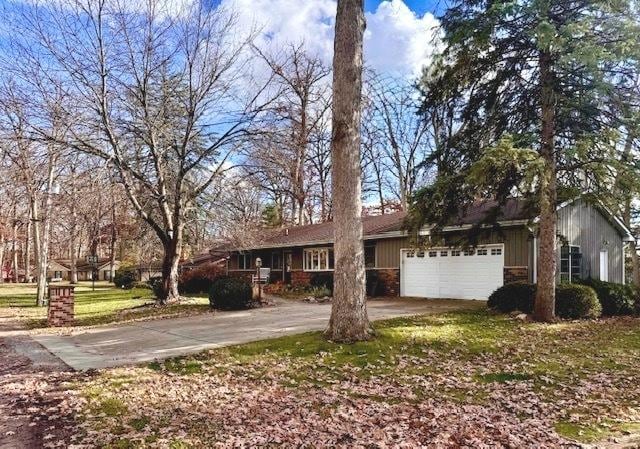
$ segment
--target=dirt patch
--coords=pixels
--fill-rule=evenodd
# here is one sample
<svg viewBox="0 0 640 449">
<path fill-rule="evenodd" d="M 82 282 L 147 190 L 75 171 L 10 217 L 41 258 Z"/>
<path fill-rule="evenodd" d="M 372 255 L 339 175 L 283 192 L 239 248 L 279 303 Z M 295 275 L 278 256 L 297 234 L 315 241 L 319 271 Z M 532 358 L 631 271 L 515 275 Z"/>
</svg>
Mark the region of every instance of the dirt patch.
<svg viewBox="0 0 640 449">
<path fill-rule="evenodd" d="M 83 375 L 72 372 L 68 367 L 27 336 L 0 337 L 0 449 L 59 447 L 68 447 L 75 428 L 74 412 L 70 407 L 70 392 L 67 387 L 68 383 Z"/>
</svg>

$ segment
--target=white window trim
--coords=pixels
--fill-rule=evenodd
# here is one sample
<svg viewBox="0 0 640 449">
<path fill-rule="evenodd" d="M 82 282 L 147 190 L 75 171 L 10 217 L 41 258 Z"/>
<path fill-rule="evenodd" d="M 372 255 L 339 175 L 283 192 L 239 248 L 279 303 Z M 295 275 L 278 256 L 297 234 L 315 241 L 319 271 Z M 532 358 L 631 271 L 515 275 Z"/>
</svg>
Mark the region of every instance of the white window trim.
<svg viewBox="0 0 640 449">
<path fill-rule="evenodd" d="M 308 272 L 321 272 L 334 271 L 334 268 L 329 268 L 330 264 L 330 251 L 333 249 L 330 247 L 317 247 L 313 248 L 303 248 L 303 271 Z M 308 267 L 307 260 L 307 254 L 315 251 L 318 251 L 318 268 Z M 321 254 L 326 254 L 326 268 L 324 269 L 320 268 L 320 260 Z"/>
<path fill-rule="evenodd" d="M 559 257 L 560 258 L 559 271 L 560 280 L 562 280 L 562 276 L 564 272 L 562 270 L 562 248 L 563 246 L 567 246 L 569 249 L 569 257 L 568 259 L 569 263 L 568 282 L 571 283 L 573 282 L 571 268 L 571 264 L 572 260 L 571 255 L 571 248 L 578 248 L 578 252 L 582 257 L 582 253 L 581 248 L 579 245 L 573 245 L 569 244 L 569 245 L 562 245 L 560 246 Z M 582 270 L 582 265 L 580 267 Z"/>
</svg>

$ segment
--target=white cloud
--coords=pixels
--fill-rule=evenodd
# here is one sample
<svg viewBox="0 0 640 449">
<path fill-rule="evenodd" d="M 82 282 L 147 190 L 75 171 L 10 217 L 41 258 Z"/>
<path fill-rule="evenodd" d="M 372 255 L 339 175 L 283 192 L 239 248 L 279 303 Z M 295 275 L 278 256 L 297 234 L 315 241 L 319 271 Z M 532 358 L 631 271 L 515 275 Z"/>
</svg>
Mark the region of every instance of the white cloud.
<svg viewBox="0 0 640 449">
<path fill-rule="evenodd" d="M 297 44 L 303 42 L 308 50 L 322 58 L 327 64 L 331 63 L 333 48 L 333 40 L 336 5 L 335 0 L 223 0 L 221 4 L 237 13 L 239 26 L 246 30 L 258 28 L 260 32 L 258 43 L 263 46 L 277 47 L 289 43 Z M 375 11 L 366 14 L 367 28 L 365 35 L 365 63 L 378 71 L 399 76 L 413 76 L 418 75 L 423 64 L 428 63 L 433 53 L 432 37 L 439 22 L 429 13 L 420 17 L 411 11 L 402 0 L 389 0 L 381 3 Z"/>
<path fill-rule="evenodd" d="M 419 18 L 402 0 L 393 0 L 382 2 L 374 13 L 367 13 L 367 29 L 365 33 L 365 62 L 376 70 L 397 75 L 418 75 L 424 65 L 428 64 L 434 52 L 435 44 L 433 37 L 437 33 L 438 21 L 432 14 L 428 13 Z"/>
</svg>

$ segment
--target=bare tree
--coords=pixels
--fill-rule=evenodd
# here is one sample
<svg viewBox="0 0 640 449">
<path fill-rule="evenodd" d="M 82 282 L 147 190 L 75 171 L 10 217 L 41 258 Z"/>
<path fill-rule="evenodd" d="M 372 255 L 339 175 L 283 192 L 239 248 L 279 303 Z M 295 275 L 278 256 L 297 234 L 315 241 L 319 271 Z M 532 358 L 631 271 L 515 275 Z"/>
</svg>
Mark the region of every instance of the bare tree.
<svg viewBox="0 0 640 449">
<path fill-rule="evenodd" d="M 271 73 L 274 81 L 272 88 L 277 96 L 262 125 L 260 136 L 249 148 L 247 164 L 248 172 L 261 179 L 265 188 L 280 188 L 275 196 L 288 199 L 292 223 L 301 224 L 313 221 L 313 197 L 319 190 L 313 191 L 316 187 L 322 192 L 328 193 L 328 112 L 330 108 L 330 87 L 328 81 L 331 70 L 318 57 L 307 54 L 304 45 L 288 45 L 281 52 L 271 53 L 255 48 L 256 52 Z M 328 203 L 326 195 L 321 202 L 322 216 L 326 217 Z"/>
<path fill-rule="evenodd" d="M 247 55 L 252 36 L 238 37 L 234 16 L 221 8 L 213 8 L 198 2 L 185 6 L 173 17 L 168 1 L 147 2 L 132 10 L 126 2 L 99 0 L 77 1 L 66 4 L 51 3 L 45 8 L 26 8 L 14 23 L 23 31 L 13 46 L 24 62 L 21 75 L 37 93 L 43 111 L 58 107 L 67 131 L 63 136 L 55 135 L 34 122 L 32 126 L 41 141 L 94 155 L 110 162 L 136 213 L 153 229 L 163 248 L 163 288 L 159 303 L 178 300 L 178 265 L 182 252 L 185 221 L 196 200 L 226 168 L 229 158 L 249 132 L 250 125 L 269 101 L 260 87 L 248 96 L 249 86 L 256 86 L 247 76 L 250 60 Z M 51 95 L 52 91 L 61 93 L 63 102 Z"/>
<path fill-rule="evenodd" d="M 367 125 L 377 136 L 378 144 L 382 146 L 376 151 L 384 157 L 380 162 L 383 166 L 381 181 L 385 185 L 385 189 L 399 202 L 403 210 L 407 209 L 410 196 L 425 180 L 425 166 L 421 164 L 428 156 L 432 149 L 433 140 L 429 138 L 431 133 L 430 123 L 423 116 L 418 115 L 419 101 L 415 87 L 407 80 L 381 76 L 374 73 L 367 82 L 367 96 L 370 101 L 370 113 Z"/>
<path fill-rule="evenodd" d="M 363 0 L 338 0 L 336 21 L 333 68 L 332 169 L 335 262 L 334 279 L 334 296 L 331 316 L 326 334 L 330 340 L 350 342 L 368 339 L 372 332 L 366 310 L 365 277 L 362 220 L 360 138 L 361 101 L 363 56 L 363 36 L 365 25 Z"/>
</svg>

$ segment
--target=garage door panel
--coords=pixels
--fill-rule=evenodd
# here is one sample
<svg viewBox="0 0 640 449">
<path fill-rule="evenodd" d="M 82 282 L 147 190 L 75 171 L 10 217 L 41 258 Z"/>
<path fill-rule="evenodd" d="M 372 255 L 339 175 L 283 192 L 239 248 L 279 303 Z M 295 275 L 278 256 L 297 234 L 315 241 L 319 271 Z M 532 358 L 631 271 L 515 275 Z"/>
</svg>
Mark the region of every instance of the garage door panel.
<svg viewBox="0 0 640 449">
<path fill-rule="evenodd" d="M 414 257 L 407 257 L 407 250 L 402 250 L 401 259 L 402 295 L 435 298 L 486 299 L 495 289 L 503 284 L 504 250 L 502 245 L 491 245 L 478 248 L 478 252 L 466 253 L 461 250 L 443 250 L 426 252 L 423 257 L 417 257 L 418 252 L 414 252 Z"/>
</svg>

